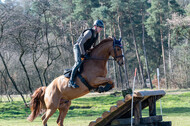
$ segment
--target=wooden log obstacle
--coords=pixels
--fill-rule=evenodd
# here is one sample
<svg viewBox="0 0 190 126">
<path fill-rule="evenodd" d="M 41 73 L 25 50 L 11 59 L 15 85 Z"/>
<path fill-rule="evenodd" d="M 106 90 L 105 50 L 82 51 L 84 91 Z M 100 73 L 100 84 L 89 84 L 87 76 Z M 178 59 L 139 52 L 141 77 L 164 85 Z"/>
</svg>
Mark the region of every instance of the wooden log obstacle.
<svg viewBox="0 0 190 126">
<path fill-rule="evenodd" d="M 162 97 L 166 94 L 164 90 L 153 90 L 149 91 L 140 91 L 134 92 L 133 99 L 133 117 L 134 115 L 133 122 L 133 126 L 171 126 L 171 122 L 170 121 L 164 122 L 162 120 L 162 116 L 160 115 L 156 115 L 156 101 Z M 97 118 L 96 121 L 93 121 L 89 123 L 89 126 L 130 126 L 131 124 L 131 107 L 132 97 L 129 93 L 128 96 L 127 94 L 123 100 L 121 100 L 117 101 L 117 105 L 115 106 L 111 106 L 109 111 L 104 112 L 101 117 Z M 149 107 L 149 117 L 142 117 L 142 110 L 146 108 L 147 107 Z"/>
</svg>

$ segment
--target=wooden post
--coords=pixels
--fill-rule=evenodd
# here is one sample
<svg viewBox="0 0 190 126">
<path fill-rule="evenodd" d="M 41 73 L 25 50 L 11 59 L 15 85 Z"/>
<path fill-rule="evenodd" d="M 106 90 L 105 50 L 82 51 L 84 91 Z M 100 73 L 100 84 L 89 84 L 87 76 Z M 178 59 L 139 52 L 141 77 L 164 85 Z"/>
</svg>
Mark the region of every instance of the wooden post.
<svg viewBox="0 0 190 126">
<path fill-rule="evenodd" d="M 142 109 L 141 102 L 140 102 L 136 104 L 134 108 L 134 115 L 135 121 L 135 125 L 139 125 L 140 123 L 140 118 L 142 118 Z"/>
<path fill-rule="evenodd" d="M 148 100 L 149 108 L 149 116 L 156 116 L 156 103 L 155 96 L 151 96 Z"/>
</svg>

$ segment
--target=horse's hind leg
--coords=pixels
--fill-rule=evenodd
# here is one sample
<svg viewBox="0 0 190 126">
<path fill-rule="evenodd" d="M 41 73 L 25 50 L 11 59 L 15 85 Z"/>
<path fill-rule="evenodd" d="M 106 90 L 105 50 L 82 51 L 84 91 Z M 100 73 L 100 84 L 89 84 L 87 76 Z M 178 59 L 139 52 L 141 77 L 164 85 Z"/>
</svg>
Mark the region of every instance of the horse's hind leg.
<svg viewBox="0 0 190 126">
<path fill-rule="evenodd" d="M 54 109 L 47 109 L 45 113 L 42 117 L 43 121 L 43 125 L 46 126 L 47 126 L 47 122 L 50 117 L 56 112 L 56 108 L 52 108 Z"/>
<path fill-rule="evenodd" d="M 71 104 L 71 101 L 67 101 L 66 103 L 60 103 L 60 105 L 58 109 L 59 109 L 59 116 L 57 120 L 57 124 L 60 126 L 63 126 L 64 117 L 65 118 Z"/>
<path fill-rule="evenodd" d="M 42 116 L 41 118 L 43 122 L 44 118 L 45 120 L 46 113 L 46 111 Z"/>
</svg>

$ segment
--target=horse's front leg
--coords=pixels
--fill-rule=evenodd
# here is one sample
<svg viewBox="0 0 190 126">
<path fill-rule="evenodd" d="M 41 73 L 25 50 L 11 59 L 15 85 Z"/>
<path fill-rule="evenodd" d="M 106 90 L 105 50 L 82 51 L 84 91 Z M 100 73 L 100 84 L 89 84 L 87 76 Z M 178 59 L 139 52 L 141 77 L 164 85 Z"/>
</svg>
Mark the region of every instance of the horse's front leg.
<svg viewBox="0 0 190 126">
<path fill-rule="evenodd" d="M 94 86 L 106 85 L 104 84 L 108 83 L 110 84 L 113 85 L 114 88 L 114 84 L 112 80 L 111 79 L 111 78 L 100 77 L 96 77 L 94 81 L 93 79 Z"/>
<path fill-rule="evenodd" d="M 99 87 L 96 89 L 99 93 L 104 92 L 111 90 L 114 86 L 114 85 L 113 81 L 109 78 L 102 77 L 98 77 L 94 80 L 94 84 Z M 102 85 L 105 85 L 105 87 L 102 87 Z"/>
</svg>

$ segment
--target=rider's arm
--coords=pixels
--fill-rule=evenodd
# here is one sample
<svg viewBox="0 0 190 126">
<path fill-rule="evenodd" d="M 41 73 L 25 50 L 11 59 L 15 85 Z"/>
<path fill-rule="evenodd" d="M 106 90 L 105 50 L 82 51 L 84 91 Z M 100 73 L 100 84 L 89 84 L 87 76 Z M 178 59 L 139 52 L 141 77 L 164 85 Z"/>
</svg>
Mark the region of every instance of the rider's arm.
<svg viewBox="0 0 190 126">
<path fill-rule="evenodd" d="M 82 55 L 85 55 L 84 44 L 88 39 L 91 39 L 92 34 L 90 30 L 86 30 L 88 31 L 84 32 L 84 36 L 83 37 L 79 43 L 79 45 L 80 51 Z"/>
</svg>

